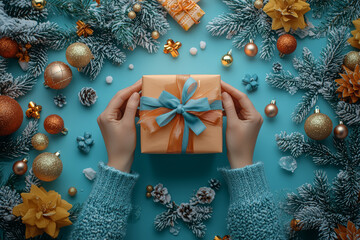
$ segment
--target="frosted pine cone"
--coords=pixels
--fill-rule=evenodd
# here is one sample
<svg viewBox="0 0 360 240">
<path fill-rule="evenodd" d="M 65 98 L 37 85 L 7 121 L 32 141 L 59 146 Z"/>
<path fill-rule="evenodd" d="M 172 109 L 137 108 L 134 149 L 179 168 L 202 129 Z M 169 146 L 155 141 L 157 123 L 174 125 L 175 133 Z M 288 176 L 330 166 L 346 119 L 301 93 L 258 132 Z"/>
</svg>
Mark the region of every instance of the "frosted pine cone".
<svg viewBox="0 0 360 240">
<path fill-rule="evenodd" d="M 67 97 L 62 94 L 57 94 L 59 95 L 54 96 L 54 101 L 55 105 L 61 108 L 65 105 L 67 104 L 66 98 Z"/>
<path fill-rule="evenodd" d="M 164 205 L 169 203 L 171 200 L 171 196 L 172 195 L 168 194 L 168 191 L 166 187 L 163 187 L 163 184 L 160 183 L 155 186 L 153 192 L 152 190 L 151 194 L 153 197 L 154 202 L 159 202 Z"/>
<path fill-rule="evenodd" d="M 184 222 L 191 222 L 196 214 L 196 211 L 194 207 L 188 203 L 181 203 L 177 210 L 177 214 L 182 218 Z"/>
<path fill-rule="evenodd" d="M 196 196 L 198 200 L 201 204 L 209 204 L 214 200 L 215 196 L 215 191 L 211 188 L 206 187 L 202 187 L 197 191 Z"/>
<path fill-rule="evenodd" d="M 96 91 L 93 88 L 89 87 L 83 87 L 78 94 L 79 100 L 81 103 L 81 104 L 89 107 L 95 103 L 97 99 Z"/>
<path fill-rule="evenodd" d="M 215 179 L 210 179 L 209 182 L 210 188 L 214 189 L 215 190 L 219 190 L 221 186 L 221 184 L 219 180 Z"/>
<path fill-rule="evenodd" d="M 282 69 L 282 65 L 279 63 L 277 62 L 273 64 L 273 71 L 276 73 L 280 72 Z"/>
</svg>

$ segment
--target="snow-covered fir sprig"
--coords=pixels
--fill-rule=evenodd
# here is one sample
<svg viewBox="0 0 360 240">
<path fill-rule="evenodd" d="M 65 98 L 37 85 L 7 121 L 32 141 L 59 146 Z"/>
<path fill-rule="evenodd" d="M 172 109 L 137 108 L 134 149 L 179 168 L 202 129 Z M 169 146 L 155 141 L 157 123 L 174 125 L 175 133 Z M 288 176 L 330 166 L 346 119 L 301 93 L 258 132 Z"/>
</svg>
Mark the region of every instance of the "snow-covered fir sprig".
<svg viewBox="0 0 360 240">
<path fill-rule="evenodd" d="M 49 3 L 56 10 L 71 16 L 76 21 L 80 19 L 94 30 L 94 33 L 86 38 L 82 37 L 77 38 L 76 41 L 85 43 L 90 49 L 94 55 L 94 59 L 85 67 L 80 70 L 91 77 L 91 79 L 95 79 L 102 69 L 105 59 L 110 60 L 113 64 L 120 65 L 125 62 L 126 58 L 124 49 L 133 50 L 138 46 L 145 48 L 149 53 L 157 52 L 159 46 L 159 42 L 151 37 L 152 31 L 158 31 L 160 35 L 164 35 L 170 28 L 166 18 L 166 12 L 156 0 L 141 1 L 141 11 L 137 13 L 135 19 L 128 18 L 128 12 L 132 10 L 132 6 L 138 1 L 130 0 L 102 0 L 100 7 L 91 0 L 71 0 L 67 1 L 55 0 L 50 0 Z"/>
<path fill-rule="evenodd" d="M 322 95 L 324 99 L 328 101 L 334 108 L 339 100 L 335 93 L 337 86 L 334 80 L 338 78 L 341 71 L 341 65 L 343 61 L 343 51 L 348 44 L 347 41 L 349 34 L 346 28 L 338 28 L 330 31 L 327 46 L 322 51 L 318 60 L 314 57 L 312 53 L 308 48 L 304 48 L 302 59 L 298 58 L 294 58 L 293 63 L 294 68 L 298 71 L 298 76 L 294 76 L 290 71 L 281 70 L 267 75 L 266 80 L 271 86 L 288 91 L 290 94 L 294 94 L 299 90 L 305 91 L 301 102 L 296 107 L 292 115 L 293 122 L 301 123 L 306 117 L 310 111 L 316 104 L 319 95 Z"/>
<path fill-rule="evenodd" d="M 21 135 L 20 135 L 15 138 L 10 137 L 12 136 L 8 136 L 0 137 L 0 158 L 3 162 L 6 159 L 11 159 L 20 157 L 27 154 L 31 148 L 31 138 L 37 133 L 39 124 L 37 120 L 31 120 L 27 125 L 23 131 Z"/>
<path fill-rule="evenodd" d="M 313 10 L 313 16 L 317 18 L 323 17 L 320 23 L 313 31 L 315 37 L 320 37 L 325 35 L 333 29 L 341 27 L 345 27 L 349 28 L 352 24 L 352 21 L 358 19 L 360 15 L 360 0 L 339 0 L 335 1 L 331 0 L 310 0 L 309 2 Z"/>
<path fill-rule="evenodd" d="M 215 190 L 220 189 L 220 182 L 215 179 L 211 179 L 209 182 L 210 187 L 200 187 L 191 198 L 188 203 L 177 204 L 171 200 L 171 196 L 168 192 L 168 189 L 160 183 L 156 185 L 151 193 L 154 202 L 157 202 L 165 206 L 167 210 L 159 214 L 155 217 L 154 224 L 156 230 L 161 231 L 168 228 L 173 235 L 178 235 L 180 227 L 177 226 L 177 220 L 182 220 L 193 233 L 196 237 L 201 238 L 205 237 L 206 228 L 205 221 L 211 218 L 213 209 L 210 205 L 215 197 Z"/>
<path fill-rule="evenodd" d="M 360 184 L 359 166 L 360 166 L 360 130 L 359 128 L 353 128 L 350 135 L 347 140 L 341 140 L 334 137 L 334 145 L 336 152 L 332 152 L 327 146 L 311 140 L 305 140 L 305 137 L 300 133 L 295 132 L 288 135 L 284 132 L 276 136 L 276 140 L 279 147 L 282 151 L 289 151 L 294 157 L 298 157 L 302 155 L 307 155 L 312 157 L 314 162 L 319 165 L 334 165 L 341 168 L 331 184 L 329 184 L 326 173 L 322 171 L 315 171 L 315 179 L 313 184 L 304 184 L 297 189 L 298 193 L 294 193 L 288 194 L 285 209 L 294 218 L 300 220 L 300 227 L 304 230 L 317 230 L 319 235 L 319 239 L 337 239 L 334 230 L 339 224 L 345 225 L 349 220 L 360 227 L 360 204 L 359 200 Z M 298 232 L 291 232 L 290 237 L 295 238 Z"/>
<path fill-rule="evenodd" d="M 359 127 L 360 121 L 360 104 L 355 104 L 347 103 L 343 101 L 339 101 L 336 107 L 336 113 L 339 118 L 340 119 L 348 125 L 351 126 L 353 125 Z"/>
</svg>

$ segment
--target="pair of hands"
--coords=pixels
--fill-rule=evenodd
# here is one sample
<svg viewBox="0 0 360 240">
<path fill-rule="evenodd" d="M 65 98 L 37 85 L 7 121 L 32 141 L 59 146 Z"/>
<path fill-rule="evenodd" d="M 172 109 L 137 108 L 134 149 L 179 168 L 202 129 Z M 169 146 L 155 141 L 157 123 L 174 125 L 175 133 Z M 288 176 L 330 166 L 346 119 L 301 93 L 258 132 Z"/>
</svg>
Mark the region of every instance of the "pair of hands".
<svg viewBox="0 0 360 240">
<path fill-rule="evenodd" d="M 140 80 L 133 85 L 118 92 L 109 103 L 106 109 L 100 115 L 97 120 L 99 126 L 103 136 L 107 151 L 108 157 L 108 165 L 124 172 L 130 172 L 136 145 L 136 138 L 135 117 L 140 100 L 140 96 L 139 92 L 143 86 Z M 234 88 L 221 80 L 222 96 L 222 100 L 227 119 L 226 140 L 228 157 L 231 168 L 240 168 L 252 164 L 253 155 L 257 137 L 263 122 L 262 117 L 252 104 L 247 95 Z"/>
</svg>

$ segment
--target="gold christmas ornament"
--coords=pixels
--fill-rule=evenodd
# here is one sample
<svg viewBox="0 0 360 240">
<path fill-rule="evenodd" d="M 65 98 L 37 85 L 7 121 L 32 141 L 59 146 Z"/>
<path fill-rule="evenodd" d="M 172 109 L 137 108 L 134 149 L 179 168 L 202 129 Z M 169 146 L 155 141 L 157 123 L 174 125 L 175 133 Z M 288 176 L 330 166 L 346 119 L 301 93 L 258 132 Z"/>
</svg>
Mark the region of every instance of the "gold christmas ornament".
<svg viewBox="0 0 360 240">
<path fill-rule="evenodd" d="M 147 198 L 151 198 L 152 196 L 150 192 L 147 192 L 146 195 Z"/>
<path fill-rule="evenodd" d="M 307 25 L 304 18 L 304 14 L 311 10 L 310 4 L 303 0 L 269 0 L 269 2 L 264 6 L 263 10 L 268 16 L 272 18 L 272 29 L 275 30 L 282 28 L 288 33 L 291 29 L 296 30 L 299 28 L 304 29 Z"/>
<path fill-rule="evenodd" d="M 131 19 L 135 19 L 136 17 L 136 13 L 134 11 L 130 11 L 128 14 L 128 17 Z"/>
<path fill-rule="evenodd" d="M 267 117 L 271 118 L 275 117 L 278 113 L 278 107 L 276 105 L 276 101 L 274 100 L 272 100 L 271 103 L 266 106 L 264 111 Z"/>
<path fill-rule="evenodd" d="M 147 185 L 146 188 L 147 193 L 148 192 L 152 192 L 154 190 L 152 185 Z"/>
<path fill-rule="evenodd" d="M 343 67 L 346 73 L 339 75 L 343 78 L 337 79 L 335 81 L 339 86 L 336 92 L 339 93 L 338 96 L 341 100 L 346 101 L 350 103 L 355 103 L 359 100 L 360 96 L 360 66 L 358 65 L 357 64 L 353 72 L 351 70 L 344 66 Z"/>
<path fill-rule="evenodd" d="M 44 181 L 48 182 L 53 181 L 58 178 L 61 174 L 63 166 L 62 162 L 59 157 L 60 153 L 59 152 L 53 153 L 46 152 L 39 154 L 34 160 L 32 166 L 33 172 L 36 177 L 43 181 Z"/>
<path fill-rule="evenodd" d="M 177 41 L 178 42 L 174 42 L 172 39 L 168 39 L 166 45 L 165 43 L 163 52 L 166 54 L 170 53 L 173 58 L 175 58 L 179 56 L 179 54 L 178 49 L 182 46 L 181 42 Z"/>
<path fill-rule="evenodd" d="M 322 113 L 320 113 L 319 107 L 316 107 L 314 113 L 307 118 L 304 125 L 304 129 L 308 137 L 314 140 L 323 140 L 325 139 L 331 134 L 333 126 L 331 119 L 326 115 Z"/>
<path fill-rule="evenodd" d="M 52 134 L 56 134 L 61 133 L 64 135 L 66 135 L 68 131 L 64 126 L 64 122 L 62 118 L 58 115 L 54 114 L 50 115 L 44 120 L 44 128 L 48 133 Z"/>
<path fill-rule="evenodd" d="M 223 55 L 221 59 L 221 61 L 222 65 L 226 67 L 230 67 L 232 65 L 233 61 L 232 53 L 232 49 L 230 49 L 227 54 Z"/>
<path fill-rule="evenodd" d="M 137 3 L 133 5 L 133 11 L 136 12 L 140 12 L 141 10 L 141 5 L 138 3 Z"/>
<path fill-rule="evenodd" d="M 245 54 L 250 57 L 252 57 L 256 56 L 258 52 L 258 48 L 256 44 L 254 43 L 252 39 L 250 39 L 250 42 L 245 45 L 244 50 Z"/>
<path fill-rule="evenodd" d="M 4 136 L 9 135 L 19 129 L 23 121 L 23 111 L 21 107 L 17 101 L 12 98 L 8 96 L 2 95 L 0 95 L 0 136 Z"/>
<path fill-rule="evenodd" d="M 83 43 L 77 42 L 72 44 L 67 48 L 66 53 L 66 58 L 69 64 L 74 67 L 79 68 L 77 69 L 84 67 L 90 63 L 91 59 L 94 59 L 93 55 L 91 51 L 87 45 Z"/>
<path fill-rule="evenodd" d="M 40 10 L 44 9 L 47 3 L 47 1 L 45 0 L 33 0 L 31 1 L 32 3 L 33 8 L 37 9 L 35 10 Z"/>
<path fill-rule="evenodd" d="M 360 49 L 360 18 L 358 19 L 353 21 L 354 27 L 355 25 L 355 30 L 351 31 L 351 34 L 354 36 L 349 39 L 348 38 L 348 43 L 349 41 L 350 45 L 356 48 Z"/>
<path fill-rule="evenodd" d="M 258 9 L 264 8 L 263 7 L 263 1 L 261 0 L 256 0 L 254 3 L 254 7 Z"/>
<path fill-rule="evenodd" d="M 46 68 L 44 74 L 44 80 L 45 80 L 44 84 L 49 87 L 53 89 L 62 89 L 68 86 L 70 83 L 72 79 L 72 72 L 70 68 L 67 64 L 64 63 L 59 61 L 57 61 L 50 63 Z"/>
<path fill-rule="evenodd" d="M 300 226 L 300 220 L 298 219 L 292 219 L 290 223 L 291 230 L 292 229 L 295 231 L 299 231 L 303 228 Z"/>
<path fill-rule="evenodd" d="M 153 31 L 151 34 L 152 38 L 156 40 L 160 37 L 160 35 L 158 31 Z"/>
<path fill-rule="evenodd" d="M 352 71 L 355 69 L 356 65 L 360 65 L 360 52 L 354 51 L 350 51 L 352 52 L 347 53 L 344 59 L 344 62 L 343 62 L 346 67 Z"/>
<path fill-rule="evenodd" d="M 76 195 L 77 193 L 77 189 L 74 187 L 70 187 L 68 190 L 68 194 L 72 197 Z"/>
<path fill-rule="evenodd" d="M 37 105 L 37 104 L 31 101 L 30 101 L 28 105 L 28 108 L 26 112 L 26 116 L 29 118 L 39 119 L 40 117 L 40 112 L 42 111 L 42 107 L 41 105 Z"/>
<path fill-rule="evenodd" d="M 38 133 L 34 135 L 31 140 L 31 145 L 32 143 L 33 148 L 39 151 L 45 150 L 48 147 L 49 141 L 48 137 L 44 134 L 42 133 Z"/>
<path fill-rule="evenodd" d="M 77 34 L 80 38 L 80 36 L 84 36 L 85 38 L 89 36 L 89 35 L 93 35 L 93 32 L 95 32 L 91 29 L 89 24 L 85 24 L 83 21 L 79 20 L 75 23 L 77 24 L 76 29 L 77 27 Z"/>
<path fill-rule="evenodd" d="M 28 161 L 25 157 L 24 159 L 17 161 L 13 164 L 12 171 L 13 169 L 14 174 L 19 175 L 24 175 L 27 171 L 28 167 L 27 163 Z"/>
<path fill-rule="evenodd" d="M 346 124 L 345 126 L 341 120 L 338 125 L 334 128 L 334 136 L 339 139 L 345 139 L 348 135 L 348 127 L 347 129 Z"/>
</svg>

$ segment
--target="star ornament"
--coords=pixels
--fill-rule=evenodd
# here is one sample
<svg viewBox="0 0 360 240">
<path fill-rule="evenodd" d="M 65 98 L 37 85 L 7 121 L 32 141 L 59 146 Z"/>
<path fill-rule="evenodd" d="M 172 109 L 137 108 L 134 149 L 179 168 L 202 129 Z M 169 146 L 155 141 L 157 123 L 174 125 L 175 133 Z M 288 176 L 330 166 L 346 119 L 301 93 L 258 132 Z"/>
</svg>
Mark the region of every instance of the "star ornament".
<svg viewBox="0 0 360 240">
<path fill-rule="evenodd" d="M 282 28 L 288 33 L 291 29 L 296 30 L 299 28 L 304 29 L 307 25 L 304 18 L 304 14 L 311 10 L 310 5 L 306 0 L 271 0 L 264 6 L 263 10 L 268 16 L 272 18 L 272 29 L 275 30 Z"/>
</svg>

